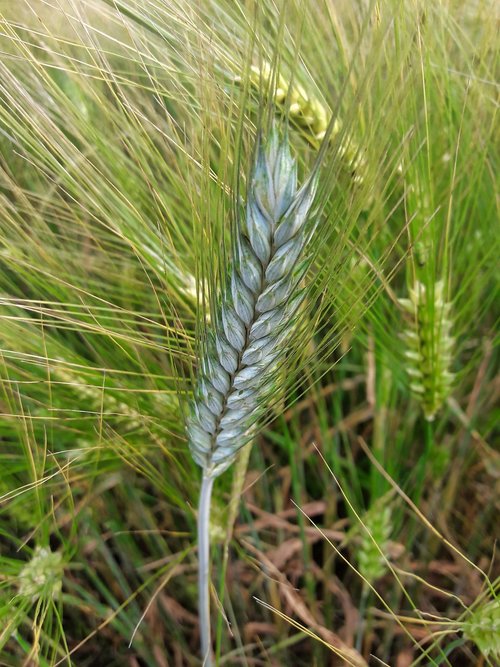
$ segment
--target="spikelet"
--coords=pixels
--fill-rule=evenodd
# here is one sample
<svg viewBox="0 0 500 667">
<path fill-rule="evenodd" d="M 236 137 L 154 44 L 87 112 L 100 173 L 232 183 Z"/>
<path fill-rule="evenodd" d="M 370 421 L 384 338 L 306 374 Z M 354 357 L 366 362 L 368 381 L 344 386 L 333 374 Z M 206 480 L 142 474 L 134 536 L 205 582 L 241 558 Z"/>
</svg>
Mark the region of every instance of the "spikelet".
<svg viewBox="0 0 500 667">
<path fill-rule="evenodd" d="M 432 421 L 451 391 L 454 376 L 449 370 L 451 364 L 454 341 L 450 333 L 452 325 L 450 316 L 451 304 L 444 299 L 444 281 L 437 281 L 434 285 L 433 294 L 422 282 L 416 281 L 409 291 L 409 299 L 399 299 L 405 311 L 413 317 L 412 325 L 401 335 L 406 344 L 405 356 L 407 361 L 406 370 L 411 379 L 410 389 L 422 406 L 426 419 Z"/>
<path fill-rule="evenodd" d="M 475 643 L 485 657 L 500 661 L 500 598 L 496 598 L 476 608 L 462 626 L 464 634 L 467 639 Z"/>
<path fill-rule="evenodd" d="M 55 598 L 60 594 L 62 587 L 62 578 L 64 566 L 61 552 L 53 552 L 48 548 L 38 546 L 35 550 L 32 559 L 24 566 L 19 575 L 19 595 L 28 598 L 34 603 L 40 596 Z"/>
<path fill-rule="evenodd" d="M 361 575 L 369 584 L 373 584 L 384 575 L 387 569 L 387 563 L 382 554 L 387 554 L 390 535 L 392 530 L 391 515 L 391 509 L 388 505 L 382 508 L 377 506 L 366 515 L 364 522 L 367 530 L 362 529 L 361 536 L 361 541 L 357 555 L 358 561 L 358 568 Z"/>
<path fill-rule="evenodd" d="M 315 178 L 297 190 L 296 165 L 285 140 L 280 143 L 277 133 L 273 130 L 266 145 L 259 144 L 247 194 L 246 225 L 236 231 L 236 250 L 226 288 L 221 297 L 221 307 L 215 322 L 211 325 L 199 367 L 199 374 L 187 426 L 187 430 L 192 456 L 208 476 L 215 477 L 229 467 L 241 447 L 251 440 L 254 423 L 265 408 L 266 400 L 273 388 L 277 368 L 287 348 L 286 341 L 290 334 L 301 300 L 299 284 L 304 272 L 303 254 L 312 230 L 307 222 L 315 191 Z"/>
<path fill-rule="evenodd" d="M 261 67 L 252 66 L 250 74 L 251 83 L 257 88 L 262 84 L 267 87 L 274 83 L 274 93 L 271 93 L 273 102 L 279 107 L 284 107 L 288 104 L 288 112 L 290 120 L 299 128 L 305 132 L 305 136 L 312 144 L 317 145 L 324 138 L 331 116 L 330 111 L 317 99 L 309 95 L 301 84 L 288 82 L 280 73 L 274 74 L 270 63 L 264 62 Z M 351 173 L 353 182 L 360 184 L 364 181 L 364 173 L 366 166 L 365 158 L 351 137 L 346 137 L 338 148 L 339 154 L 346 164 Z M 339 135 L 342 129 L 342 124 L 339 119 L 335 119 L 330 138 L 332 140 Z"/>
</svg>

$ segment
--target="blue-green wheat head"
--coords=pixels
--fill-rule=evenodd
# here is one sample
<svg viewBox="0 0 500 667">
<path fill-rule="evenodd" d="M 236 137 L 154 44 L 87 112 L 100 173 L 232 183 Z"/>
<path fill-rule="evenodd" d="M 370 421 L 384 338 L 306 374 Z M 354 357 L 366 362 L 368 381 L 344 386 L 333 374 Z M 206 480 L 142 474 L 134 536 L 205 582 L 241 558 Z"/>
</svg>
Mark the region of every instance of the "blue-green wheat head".
<svg viewBox="0 0 500 667">
<path fill-rule="evenodd" d="M 286 139 L 281 139 L 274 128 L 266 142 L 259 141 L 248 187 L 245 221 L 236 226 L 233 261 L 228 278 L 228 285 L 222 296 L 219 314 L 208 333 L 199 367 L 199 373 L 187 425 L 190 448 L 194 459 L 208 475 L 217 476 L 231 464 L 240 448 L 252 437 L 253 428 L 259 416 L 265 409 L 266 399 L 273 387 L 277 370 L 283 360 L 302 298 L 300 284 L 306 267 L 305 250 L 315 226 L 309 218 L 316 188 L 316 179 L 313 175 L 299 189 L 297 185 L 297 168 Z"/>
</svg>

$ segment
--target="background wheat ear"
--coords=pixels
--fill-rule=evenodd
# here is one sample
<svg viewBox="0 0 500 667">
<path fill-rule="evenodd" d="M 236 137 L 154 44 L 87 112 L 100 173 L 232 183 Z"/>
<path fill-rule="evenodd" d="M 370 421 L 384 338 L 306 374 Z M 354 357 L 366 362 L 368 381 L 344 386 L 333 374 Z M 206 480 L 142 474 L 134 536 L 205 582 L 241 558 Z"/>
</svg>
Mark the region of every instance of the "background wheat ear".
<svg viewBox="0 0 500 667">
<path fill-rule="evenodd" d="M 491 658 L 500 661 L 500 597 L 495 597 L 478 605 L 463 624 L 463 632 L 466 638 L 476 644 L 486 658 Z"/>
<path fill-rule="evenodd" d="M 454 340 L 451 335 L 452 321 L 450 316 L 451 304 L 444 299 L 444 281 L 437 281 L 433 286 L 433 294 L 422 282 L 416 281 L 410 292 L 410 299 L 400 299 L 401 306 L 415 319 L 402 335 L 407 347 L 405 354 L 407 362 L 406 369 L 411 379 L 410 389 L 420 403 L 427 420 L 433 421 L 438 411 L 450 393 L 454 377 L 450 370 Z"/>
<path fill-rule="evenodd" d="M 259 138 L 248 186 L 245 223 L 235 225 L 234 255 L 226 286 L 221 297 L 220 312 L 209 330 L 199 367 L 199 373 L 187 425 L 190 451 L 203 472 L 198 521 L 199 559 L 199 597 L 202 652 L 206 664 L 210 664 L 209 577 L 209 535 L 210 499 L 213 480 L 231 465 L 241 447 L 251 440 L 257 419 L 265 410 L 266 400 L 276 380 L 276 371 L 283 359 L 301 300 L 300 283 L 306 269 L 303 257 L 307 242 L 314 230 L 314 222 L 308 223 L 316 188 L 315 171 L 301 188 L 297 188 L 297 169 L 286 139 L 280 139 L 277 129 L 272 128 L 266 141 Z"/>
<path fill-rule="evenodd" d="M 332 120 L 332 112 L 328 107 L 307 90 L 307 86 L 294 81 L 294 76 L 275 73 L 271 63 L 265 61 L 259 66 L 253 65 L 250 70 L 250 83 L 258 90 L 263 87 L 278 113 L 286 113 L 291 124 L 300 131 L 309 144 L 317 148 L 328 132 L 328 141 L 335 142 L 339 136 L 340 141 L 337 147 L 337 153 L 343 164 L 343 168 L 349 173 L 353 183 L 360 185 L 365 181 L 367 167 L 366 159 L 354 137 L 345 131 L 339 117 Z M 237 82 L 242 79 L 237 76 Z"/>
</svg>

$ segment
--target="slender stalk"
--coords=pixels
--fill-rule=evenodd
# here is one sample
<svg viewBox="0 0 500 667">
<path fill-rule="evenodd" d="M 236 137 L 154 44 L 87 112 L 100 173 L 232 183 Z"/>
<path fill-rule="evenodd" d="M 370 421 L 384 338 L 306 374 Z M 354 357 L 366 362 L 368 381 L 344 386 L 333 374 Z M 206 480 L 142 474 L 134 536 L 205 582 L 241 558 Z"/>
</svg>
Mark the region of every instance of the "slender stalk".
<svg viewBox="0 0 500 667">
<path fill-rule="evenodd" d="M 425 443 L 423 452 L 418 463 L 416 474 L 415 495 L 415 502 L 420 502 L 421 497 L 424 489 L 425 477 L 428 470 L 428 464 L 431 454 L 434 450 L 434 431 L 433 422 L 426 419 L 424 423 Z"/>
<path fill-rule="evenodd" d="M 203 667 L 212 667 L 213 661 L 211 642 L 210 597 L 210 513 L 211 497 L 214 479 L 211 475 L 203 475 L 200 493 L 197 528 L 198 534 L 198 556 L 199 560 L 198 579 L 199 613 L 201 654 L 203 658 Z"/>
<path fill-rule="evenodd" d="M 364 582 L 359 606 L 359 620 L 356 638 L 355 647 L 358 652 L 362 652 L 363 641 L 363 637 L 366 636 L 367 622 L 365 618 L 365 614 L 370 590 L 368 586 Z"/>
</svg>

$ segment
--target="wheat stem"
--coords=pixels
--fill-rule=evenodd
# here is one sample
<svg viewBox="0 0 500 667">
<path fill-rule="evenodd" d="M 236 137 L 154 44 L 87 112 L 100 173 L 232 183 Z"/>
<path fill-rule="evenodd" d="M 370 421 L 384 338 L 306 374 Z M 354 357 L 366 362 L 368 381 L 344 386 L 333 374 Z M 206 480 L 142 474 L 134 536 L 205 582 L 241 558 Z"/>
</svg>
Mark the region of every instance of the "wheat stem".
<svg viewBox="0 0 500 667">
<path fill-rule="evenodd" d="M 203 667 L 209 667 L 213 666 L 213 660 L 211 642 L 210 597 L 210 514 L 211 498 L 214 479 L 212 476 L 203 474 L 200 495 L 197 527 L 198 535 L 198 556 L 199 560 L 198 581 L 199 611 L 200 635 L 201 652 L 203 659 Z"/>
</svg>

